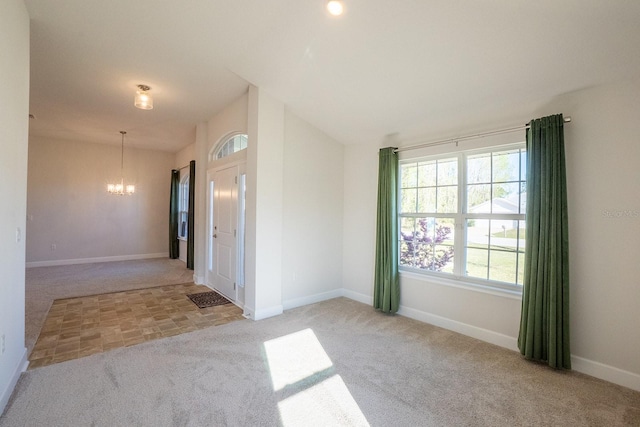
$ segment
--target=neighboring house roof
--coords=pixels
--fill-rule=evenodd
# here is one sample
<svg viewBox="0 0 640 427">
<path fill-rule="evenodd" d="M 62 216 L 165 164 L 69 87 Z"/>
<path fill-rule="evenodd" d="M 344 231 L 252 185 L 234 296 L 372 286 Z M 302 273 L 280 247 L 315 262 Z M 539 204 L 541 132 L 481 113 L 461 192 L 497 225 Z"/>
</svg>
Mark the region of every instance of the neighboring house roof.
<svg viewBox="0 0 640 427">
<path fill-rule="evenodd" d="M 519 204 L 519 198 L 517 193 L 505 198 L 495 198 L 489 201 L 487 201 L 475 206 L 468 211 L 471 213 L 497 213 L 516 214 L 520 213 L 518 208 Z M 526 205 L 526 193 L 522 193 L 520 196 L 520 203 L 522 207 L 522 213 Z"/>
</svg>

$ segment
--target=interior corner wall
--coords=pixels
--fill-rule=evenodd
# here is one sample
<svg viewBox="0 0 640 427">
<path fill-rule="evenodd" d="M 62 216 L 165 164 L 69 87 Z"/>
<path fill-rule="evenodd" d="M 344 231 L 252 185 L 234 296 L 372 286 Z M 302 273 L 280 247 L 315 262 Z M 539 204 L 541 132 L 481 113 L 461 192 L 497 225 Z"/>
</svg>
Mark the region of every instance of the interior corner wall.
<svg viewBox="0 0 640 427">
<path fill-rule="evenodd" d="M 344 170 L 343 249 L 343 284 L 345 295 L 351 298 L 367 304 L 373 304 L 373 292 L 375 245 L 375 235 L 377 204 L 378 148 L 369 144 L 361 145 L 346 145 L 344 151 Z"/>
<path fill-rule="evenodd" d="M 558 97 L 524 120 L 560 113 L 573 119 L 565 128 L 569 221 L 571 300 L 571 339 L 573 368 L 579 371 L 635 389 L 640 390 L 640 336 L 640 311 L 636 308 L 640 297 L 640 288 L 637 284 L 640 273 L 640 245 L 636 242 L 640 232 L 640 199 L 633 196 L 640 179 L 638 136 L 640 132 L 640 80 L 632 80 L 583 90 Z M 515 349 L 520 318 L 520 298 L 465 289 L 405 274 L 401 276 L 401 314 L 415 318 L 510 348 Z M 377 170 L 377 148 L 369 146 L 348 146 L 345 150 L 344 286 L 346 295 L 367 303 L 372 303 L 375 237 Z"/>
<path fill-rule="evenodd" d="M 170 170 L 174 167 L 175 155 L 167 152 L 137 149 L 125 146 L 124 159 L 124 182 L 136 184 L 136 193 L 131 196 L 121 196 L 111 195 L 106 192 L 107 183 L 121 180 L 121 146 L 31 137 L 29 141 L 28 180 L 27 263 L 32 266 L 80 263 L 84 262 L 168 256 L 168 214 L 170 179 Z"/>
<path fill-rule="evenodd" d="M 282 298 L 285 309 L 307 304 L 341 295 L 342 283 L 342 240 L 344 146 L 286 109 L 284 133 L 283 217 L 282 272 Z"/>
<path fill-rule="evenodd" d="M 3 411 L 22 371 L 26 367 L 27 357 L 25 345 L 25 241 L 27 176 L 29 93 L 29 16 L 22 0 L 3 0 L 0 4 L 0 87 L 0 168 L 2 175 L 0 182 L 0 196 L 4 202 L 0 206 L 0 270 L 2 274 L 0 281 L 0 415 Z"/>
<path fill-rule="evenodd" d="M 195 142 L 185 147 L 176 153 L 175 152 L 175 157 L 174 168 L 179 168 L 188 167 L 190 161 L 196 159 L 196 146 Z"/>
<path fill-rule="evenodd" d="M 248 129 L 246 211 L 245 280 L 245 314 L 256 320 L 277 315 L 282 313 L 282 250 L 283 228 L 283 167 L 284 145 L 284 104 L 257 87 L 250 85 L 248 103 Z"/>
</svg>

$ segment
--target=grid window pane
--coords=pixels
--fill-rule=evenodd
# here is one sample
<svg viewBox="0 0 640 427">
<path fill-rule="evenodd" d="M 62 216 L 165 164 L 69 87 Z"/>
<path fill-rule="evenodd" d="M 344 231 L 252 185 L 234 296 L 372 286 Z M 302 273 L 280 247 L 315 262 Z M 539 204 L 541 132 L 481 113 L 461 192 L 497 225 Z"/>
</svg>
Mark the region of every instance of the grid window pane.
<svg viewBox="0 0 640 427">
<path fill-rule="evenodd" d="M 475 184 L 467 186 L 467 205 L 468 207 L 467 212 L 472 213 L 491 213 L 491 184 Z"/>
<path fill-rule="evenodd" d="M 492 157 L 492 164 L 493 182 L 510 182 L 519 181 L 520 171 L 520 157 L 519 150 L 511 150 L 502 152 L 494 153 Z"/>
<path fill-rule="evenodd" d="M 441 218 L 425 217 L 416 219 L 406 218 L 401 219 L 400 250 L 400 265 L 413 267 L 425 270 L 453 272 L 454 236 L 454 218 Z"/>
<path fill-rule="evenodd" d="M 400 225 L 400 238 L 403 240 L 413 241 L 414 237 L 413 232 L 414 234 L 415 228 L 415 218 L 401 218 Z"/>
<path fill-rule="evenodd" d="M 489 244 L 489 220 L 481 219 L 469 219 L 467 221 L 466 236 L 467 246 L 473 248 L 480 248 L 487 249 Z"/>
<path fill-rule="evenodd" d="M 490 252 L 490 257 L 489 280 L 492 280 L 510 283 L 514 283 L 516 280 L 516 262 L 517 254 L 514 252 L 508 252 L 496 250 Z"/>
<path fill-rule="evenodd" d="M 438 161 L 437 166 L 437 185 L 453 185 L 457 184 L 458 180 L 458 159 L 447 159 Z"/>
<path fill-rule="evenodd" d="M 436 187 L 430 187 L 428 188 L 418 188 L 418 204 L 417 213 L 436 213 Z"/>
<path fill-rule="evenodd" d="M 486 183 L 491 183 L 491 153 L 479 154 L 481 155 L 470 156 L 467 161 L 467 181 L 469 184 Z"/>
<path fill-rule="evenodd" d="M 500 214 L 504 213 L 511 214 L 515 214 L 519 213 L 520 207 L 520 192 L 519 183 L 500 183 L 492 185 L 491 213 L 496 213 Z"/>
<path fill-rule="evenodd" d="M 423 187 L 432 187 L 437 185 L 437 163 L 434 161 L 430 162 L 423 162 L 419 163 L 418 168 L 418 186 Z"/>
<path fill-rule="evenodd" d="M 413 243 L 410 241 L 406 241 L 402 240 L 400 243 L 400 261 L 399 265 L 401 266 L 414 267 L 414 254 Z"/>
<path fill-rule="evenodd" d="M 435 253 L 434 260 L 434 268 L 436 271 L 440 271 L 448 273 L 453 273 L 453 256 L 454 250 L 453 246 L 447 245 L 436 245 L 434 252 Z"/>
<path fill-rule="evenodd" d="M 417 186 L 417 164 L 413 163 L 414 164 L 402 165 L 401 168 L 401 188 L 413 188 Z"/>
<path fill-rule="evenodd" d="M 457 186 L 446 186 L 444 187 L 438 187 L 437 192 L 437 212 L 442 213 L 453 213 L 457 212 L 457 208 L 458 204 L 457 199 Z"/>
<path fill-rule="evenodd" d="M 403 189 L 401 197 L 401 213 L 415 213 L 417 204 L 417 189 L 413 188 L 411 189 Z"/>
<path fill-rule="evenodd" d="M 426 271 L 432 271 L 465 276 L 477 280 L 522 285 L 524 271 L 526 184 L 524 180 L 526 165 L 526 152 L 522 145 L 517 148 L 490 150 L 469 154 L 463 153 L 456 157 L 413 162 L 401 165 L 401 194 L 399 198 L 401 222 L 400 251 L 400 265 Z M 463 225 L 464 234 L 460 239 L 455 238 L 456 225 Z M 458 182 L 460 167 L 466 171 L 465 182 Z M 459 244 L 459 253 L 465 256 L 453 257 Z"/>
<path fill-rule="evenodd" d="M 489 251 L 481 249 L 467 248 L 466 253 L 466 257 L 467 261 L 466 266 L 466 275 L 472 277 L 483 279 L 488 279 L 488 257 Z"/>
</svg>

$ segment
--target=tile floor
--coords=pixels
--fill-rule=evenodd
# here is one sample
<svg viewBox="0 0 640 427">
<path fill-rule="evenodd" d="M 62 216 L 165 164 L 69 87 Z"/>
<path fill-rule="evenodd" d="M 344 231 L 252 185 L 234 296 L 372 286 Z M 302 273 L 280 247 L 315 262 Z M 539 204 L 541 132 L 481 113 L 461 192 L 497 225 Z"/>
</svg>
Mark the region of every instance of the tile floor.
<svg viewBox="0 0 640 427">
<path fill-rule="evenodd" d="M 208 287 L 197 285 L 191 283 L 150 288 L 83 297 L 54 300 L 37 341 L 29 358 L 30 362 L 29 369 L 35 368 L 82 357 L 116 348 L 130 346 L 151 340 L 180 334 L 243 319 L 242 310 L 232 303 L 200 309 L 188 299 L 187 294 L 211 291 Z"/>
</svg>

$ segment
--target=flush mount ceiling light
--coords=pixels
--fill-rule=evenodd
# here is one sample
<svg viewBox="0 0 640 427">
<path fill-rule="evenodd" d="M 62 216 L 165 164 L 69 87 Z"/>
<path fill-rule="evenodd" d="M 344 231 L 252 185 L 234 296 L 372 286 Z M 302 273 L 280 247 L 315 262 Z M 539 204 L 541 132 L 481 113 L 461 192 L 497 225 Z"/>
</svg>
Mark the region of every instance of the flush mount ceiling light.
<svg viewBox="0 0 640 427">
<path fill-rule="evenodd" d="M 133 195 L 135 191 L 135 185 L 126 185 L 125 187 L 124 180 L 123 166 L 124 162 L 124 138 L 127 131 L 120 131 L 122 136 L 121 149 L 121 178 L 120 183 L 107 185 L 107 190 L 109 194 L 122 195 Z"/>
<path fill-rule="evenodd" d="M 327 9 L 331 15 L 336 16 L 338 16 L 342 14 L 344 10 L 343 2 L 339 0 L 331 0 L 327 2 Z"/>
<path fill-rule="evenodd" d="M 134 106 L 140 109 L 147 110 L 153 109 L 153 100 L 152 95 L 148 92 L 152 89 L 149 86 L 141 84 L 137 86 L 138 88 L 134 100 Z"/>
</svg>

